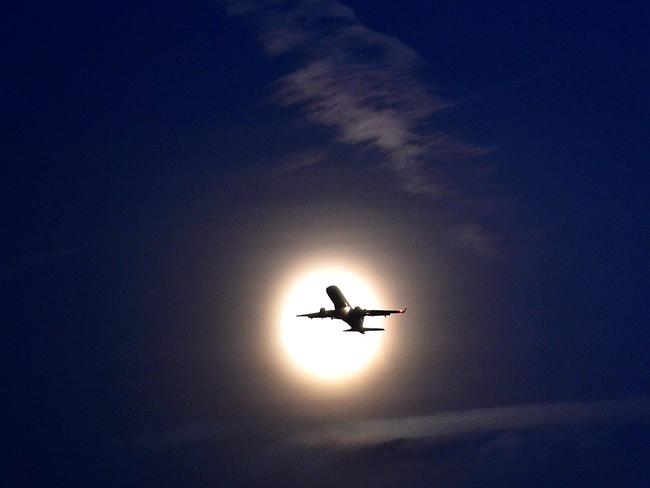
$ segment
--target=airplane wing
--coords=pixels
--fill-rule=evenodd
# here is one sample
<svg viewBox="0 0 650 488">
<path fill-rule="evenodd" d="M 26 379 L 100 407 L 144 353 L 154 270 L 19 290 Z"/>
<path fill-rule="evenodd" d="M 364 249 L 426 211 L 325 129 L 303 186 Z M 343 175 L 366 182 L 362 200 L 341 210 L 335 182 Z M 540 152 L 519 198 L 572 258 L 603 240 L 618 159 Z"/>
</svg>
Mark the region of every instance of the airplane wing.
<svg viewBox="0 0 650 488">
<path fill-rule="evenodd" d="M 332 318 L 334 314 L 334 310 L 328 310 L 322 309 L 318 312 L 310 313 L 297 315 L 297 317 L 307 317 L 311 319 L 314 318 Z"/>
<path fill-rule="evenodd" d="M 385 316 L 396 313 L 405 313 L 406 309 L 407 308 L 402 308 L 404 309 L 388 310 L 364 310 L 364 315 L 367 316 Z"/>
</svg>

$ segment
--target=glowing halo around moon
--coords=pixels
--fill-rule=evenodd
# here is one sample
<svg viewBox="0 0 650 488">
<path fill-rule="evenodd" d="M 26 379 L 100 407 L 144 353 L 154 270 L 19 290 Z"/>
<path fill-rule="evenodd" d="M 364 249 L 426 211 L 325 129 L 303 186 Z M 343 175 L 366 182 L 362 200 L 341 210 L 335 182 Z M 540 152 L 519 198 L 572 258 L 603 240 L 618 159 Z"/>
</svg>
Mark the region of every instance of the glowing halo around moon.
<svg viewBox="0 0 650 488">
<path fill-rule="evenodd" d="M 384 332 L 370 332 L 363 335 L 355 332 L 343 333 L 349 326 L 341 320 L 298 318 L 297 314 L 316 312 L 321 308 L 332 309 L 333 305 L 324 290 L 330 285 L 337 285 L 353 307 L 358 305 L 364 308 L 376 308 L 381 305 L 380 298 L 372 287 L 356 274 L 346 270 L 324 267 L 309 270 L 292 281 L 284 300 L 280 320 L 280 329 L 281 341 L 292 362 L 303 371 L 319 379 L 333 381 L 348 378 L 358 373 L 370 364 L 380 350 L 384 337 Z"/>
</svg>

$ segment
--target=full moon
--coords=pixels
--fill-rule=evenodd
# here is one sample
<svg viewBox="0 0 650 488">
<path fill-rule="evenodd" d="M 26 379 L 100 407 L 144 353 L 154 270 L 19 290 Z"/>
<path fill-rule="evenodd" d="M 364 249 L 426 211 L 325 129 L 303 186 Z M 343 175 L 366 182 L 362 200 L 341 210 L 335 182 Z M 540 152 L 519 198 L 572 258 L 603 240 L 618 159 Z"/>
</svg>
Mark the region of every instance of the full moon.
<svg viewBox="0 0 650 488">
<path fill-rule="evenodd" d="M 363 335 L 355 332 L 343 333 L 349 326 L 341 320 L 297 318 L 297 314 L 319 311 L 323 307 L 330 310 L 334 307 L 325 291 L 326 287 L 330 285 L 338 286 L 352 306 L 360 306 L 364 308 L 375 308 L 381 305 L 379 298 L 371 286 L 356 275 L 348 271 L 327 268 L 308 271 L 291 283 L 282 308 L 280 323 L 281 340 L 292 362 L 303 371 L 323 380 L 340 380 L 356 374 L 369 364 L 379 351 L 384 337 L 384 332 L 370 332 Z"/>
</svg>

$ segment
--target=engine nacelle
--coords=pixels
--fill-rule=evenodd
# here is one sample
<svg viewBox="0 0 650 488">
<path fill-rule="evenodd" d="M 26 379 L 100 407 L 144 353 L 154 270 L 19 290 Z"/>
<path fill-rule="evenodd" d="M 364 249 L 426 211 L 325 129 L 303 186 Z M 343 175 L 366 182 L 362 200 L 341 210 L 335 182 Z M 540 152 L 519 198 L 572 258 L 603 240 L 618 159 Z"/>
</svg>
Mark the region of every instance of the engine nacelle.
<svg viewBox="0 0 650 488">
<path fill-rule="evenodd" d="M 326 312 L 325 308 L 321 308 L 320 311 L 321 314 L 324 314 Z"/>
</svg>

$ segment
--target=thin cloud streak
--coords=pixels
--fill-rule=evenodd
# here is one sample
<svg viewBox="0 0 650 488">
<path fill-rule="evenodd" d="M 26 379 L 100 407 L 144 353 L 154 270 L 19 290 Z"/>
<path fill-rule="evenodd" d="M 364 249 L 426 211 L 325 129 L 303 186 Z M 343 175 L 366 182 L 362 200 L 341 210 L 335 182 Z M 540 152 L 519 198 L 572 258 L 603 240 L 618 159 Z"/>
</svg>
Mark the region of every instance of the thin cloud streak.
<svg viewBox="0 0 650 488">
<path fill-rule="evenodd" d="M 296 171 L 319 164 L 326 159 L 328 155 L 327 152 L 319 150 L 309 150 L 290 155 L 286 158 L 286 162 L 279 166 L 275 172 L 275 174 L 282 175 Z"/>
<path fill-rule="evenodd" d="M 592 402 L 566 402 L 547 404 L 534 404 L 478 409 L 432 415 L 381 419 L 353 422 L 326 427 L 303 433 L 291 439 L 294 444 L 317 447 L 322 446 L 332 446 L 349 447 L 380 444 L 397 440 L 416 439 L 438 439 L 472 433 L 505 430 L 511 431 L 557 425 L 594 424 L 617 418 L 646 419 L 650 418 L 650 399 Z"/>
<path fill-rule="evenodd" d="M 351 9 L 334 0 L 269 1 L 221 0 L 230 15 L 246 17 L 256 23 L 261 41 L 270 57 L 290 53 L 300 60 L 299 67 L 276 81 L 273 101 L 288 107 L 298 107 L 306 120 L 333 128 L 338 142 L 372 148 L 379 151 L 384 157 L 381 165 L 399 177 L 403 189 L 412 194 L 423 195 L 437 199 L 462 199 L 462 194 L 436 165 L 474 157 L 488 152 L 488 148 L 463 142 L 447 134 L 433 133 L 427 126 L 427 119 L 447 105 L 430 91 L 418 78 L 417 71 L 427 63 L 413 50 L 397 39 L 368 29 L 356 19 Z"/>
</svg>

